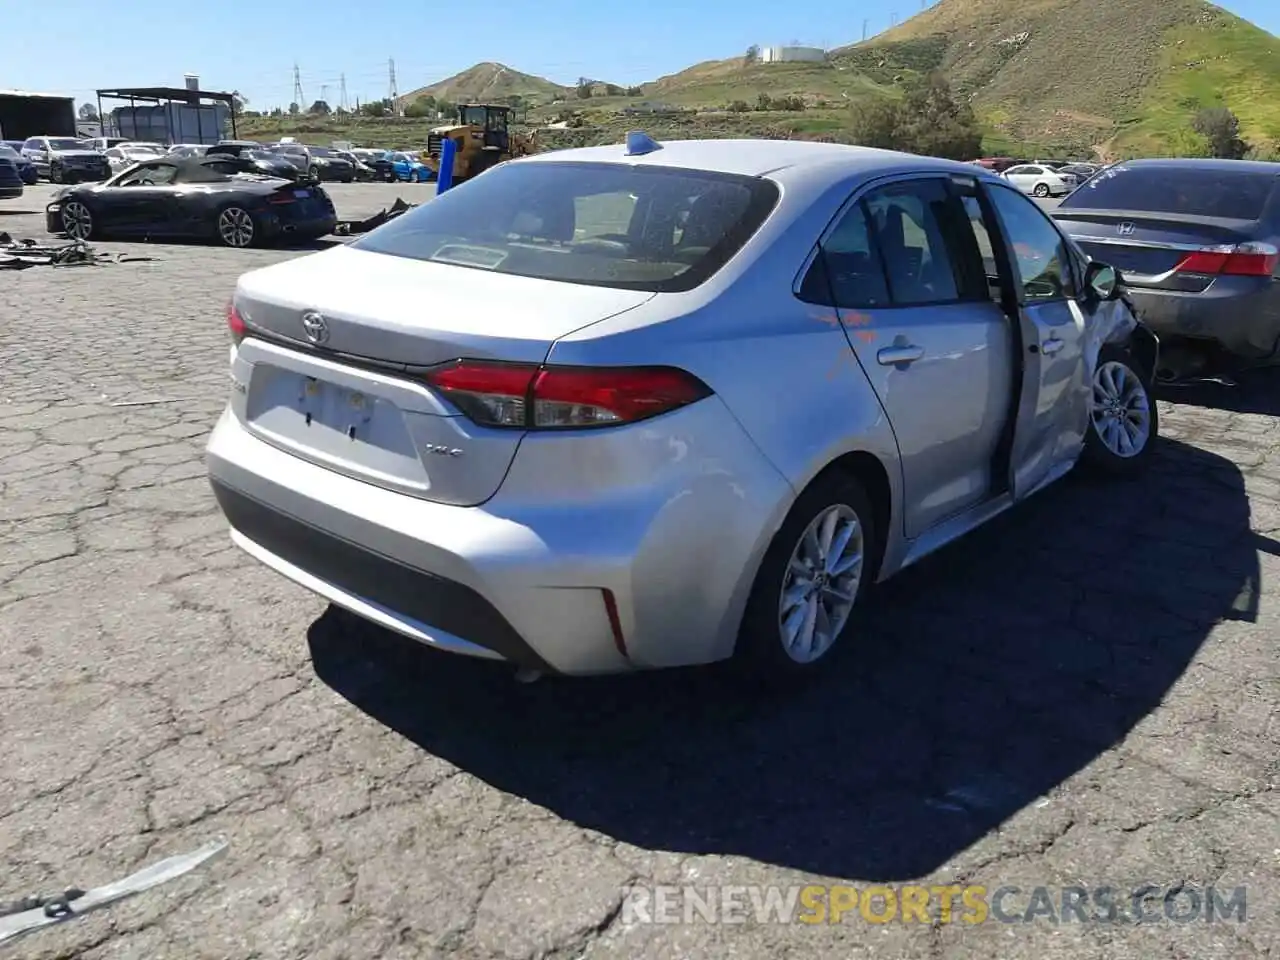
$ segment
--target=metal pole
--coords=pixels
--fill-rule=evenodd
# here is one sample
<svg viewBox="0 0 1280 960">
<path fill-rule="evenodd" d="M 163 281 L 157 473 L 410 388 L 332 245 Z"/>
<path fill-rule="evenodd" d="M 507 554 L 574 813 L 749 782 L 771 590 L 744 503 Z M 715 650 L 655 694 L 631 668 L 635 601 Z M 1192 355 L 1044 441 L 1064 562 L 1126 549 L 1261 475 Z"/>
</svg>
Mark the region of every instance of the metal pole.
<svg viewBox="0 0 1280 960">
<path fill-rule="evenodd" d="M 96 94 L 97 108 L 99 123 L 101 128 L 100 132 L 103 137 L 107 136 L 108 132 L 106 128 L 106 122 L 102 107 L 102 100 L 100 92 Z"/>
<path fill-rule="evenodd" d="M 233 96 L 230 100 L 232 132 L 232 139 L 238 140 L 237 119 L 236 121 L 237 113 L 235 97 Z"/>
<path fill-rule="evenodd" d="M 445 136 L 442 141 L 439 170 L 437 180 L 437 196 L 450 189 L 453 184 L 453 172 L 456 150 L 456 145 L 453 139 Z"/>
<path fill-rule="evenodd" d="M 198 142 L 203 144 L 203 125 L 202 102 L 200 99 L 196 99 L 195 108 L 197 111 L 198 137 Z"/>
</svg>

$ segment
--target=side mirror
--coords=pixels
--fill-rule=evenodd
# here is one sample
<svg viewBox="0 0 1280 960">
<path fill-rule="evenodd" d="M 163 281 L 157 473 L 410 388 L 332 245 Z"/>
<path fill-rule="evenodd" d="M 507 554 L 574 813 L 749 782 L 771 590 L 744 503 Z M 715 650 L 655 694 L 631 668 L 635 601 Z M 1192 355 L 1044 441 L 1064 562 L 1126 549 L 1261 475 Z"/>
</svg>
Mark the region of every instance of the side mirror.
<svg viewBox="0 0 1280 960">
<path fill-rule="evenodd" d="M 1111 301 L 1119 298 L 1122 291 L 1122 283 L 1120 275 L 1115 268 L 1107 264 L 1092 260 L 1087 267 L 1085 278 L 1085 286 L 1088 292 L 1100 301 Z"/>
</svg>

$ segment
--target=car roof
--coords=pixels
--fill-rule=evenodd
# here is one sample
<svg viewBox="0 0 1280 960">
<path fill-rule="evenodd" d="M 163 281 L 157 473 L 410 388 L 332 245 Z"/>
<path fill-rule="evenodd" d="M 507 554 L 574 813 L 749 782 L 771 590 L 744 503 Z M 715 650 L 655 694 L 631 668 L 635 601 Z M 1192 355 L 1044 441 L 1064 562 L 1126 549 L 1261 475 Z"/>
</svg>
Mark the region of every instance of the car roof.
<svg viewBox="0 0 1280 960">
<path fill-rule="evenodd" d="M 1207 173 L 1217 173 L 1235 171 L 1247 171 L 1280 175 L 1280 162 L 1239 160 L 1216 158 L 1141 158 L 1132 160 L 1121 161 L 1113 166 L 1174 169 L 1197 171 Z"/>
<path fill-rule="evenodd" d="M 777 179 L 841 180 L 852 174 L 872 175 L 909 170 L 936 170 L 999 180 L 988 172 L 972 164 L 866 147 L 806 141 L 735 139 L 673 140 L 659 142 L 662 149 L 629 157 L 624 144 L 553 151 L 522 158 L 517 162 L 583 162 L 672 167 Z"/>
</svg>

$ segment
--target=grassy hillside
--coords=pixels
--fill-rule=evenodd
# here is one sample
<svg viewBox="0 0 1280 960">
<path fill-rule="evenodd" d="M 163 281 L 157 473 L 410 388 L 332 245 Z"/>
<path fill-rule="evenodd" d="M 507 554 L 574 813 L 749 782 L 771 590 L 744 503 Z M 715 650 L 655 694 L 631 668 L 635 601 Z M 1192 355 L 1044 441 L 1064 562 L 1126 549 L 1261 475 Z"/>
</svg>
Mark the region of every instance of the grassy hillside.
<svg viewBox="0 0 1280 960">
<path fill-rule="evenodd" d="M 1190 124 L 1203 107 L 1225 106 L 1240 118 L 1242 136 L 1265 154 L 1280 153 L 1280 39 L 1202 0 L 941 0 L 934 6 L 874 39 L 831 51 L 825 63 L 755 63 L 743 57 L 706 61 L 643 85 L 639 96 L 601 96 L 607 86 L 595 83 L 592 98 L 579 99 L 574 89 L 491 61 L 405 95 L 406 103 L 425 94 L 452 101 L 504 101 L 516 96 L 534 107 L 528 118 L 536 124 L 573 117 L 573 130 L 549 135 L 548 143 L 612 142 L 636 125 L 662 136 L 819 136 L 846 141 L 851 123 L 849 105 L 868 97 L 897 97 L 911 83 L 933 69 L 945 73 L 959 96 L 969 99 L 988 132 L 984 149 L 990 153 L 1066 153 L 1107 157 L 1202 152 L 1207 145 Z M 425 124 L 414 121 L 265 117 L 250 134 L 266 137 L 289 133 L 318 143 L 333 137 L 409 146 L 425 139 Z M 688 115 L 628 117 L 622 111 L 648 102 L 689 110 Z M 804 108 L 778 113 L 778 98 L 794 99 Z M 762 96 L 775 102 L 758 111 Z"/>
<path fill-rule="evenodd" d="M 500 63 L 484 62 L 475 65 L 460 73 L 404 95 L 404 102 L 409 103 L 421 96 L 430 96 L 452 102 L 502 102 L 513 96 L 521 97 L 527 102 L 547 102 L 569 96 L 574 92 L 569 88 L 540 77 L 520 72 Z"/>
<path fill-rule="evenodd" d="M 1225 105 L 1241 118 L 1245 139 L 1275 143 L 1280 127 L 1280 39 L 1202 0 L 941 0 L 934 7 L 866 43 L 833 51 L 833 62 L 873 74 L 879 64 L 943 69 L 992 130 L 1016 140 L 1088 142 L 1115 153 L 1156 152 L 1192 146 L 1191 120 L 1200 107 Z"/>
</svg>

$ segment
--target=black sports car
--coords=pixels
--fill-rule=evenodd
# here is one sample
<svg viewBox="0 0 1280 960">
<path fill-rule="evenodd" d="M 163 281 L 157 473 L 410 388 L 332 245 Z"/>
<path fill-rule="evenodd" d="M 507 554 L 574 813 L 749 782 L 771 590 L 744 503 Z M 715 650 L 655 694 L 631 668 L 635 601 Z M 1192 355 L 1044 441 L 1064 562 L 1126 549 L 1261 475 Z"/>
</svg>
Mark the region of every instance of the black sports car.
<svg viewBox="0 0 1280 960">
<path fill-rule="evenodd" d="M 240 248 L 285 240 L 311 240 L 333 232 L 338 221 L 332 200 L 319 185 L 258 176 L 229 174 L 216 168 L 219 158 L 197 160 L 162 158 L 139 164 L 102 183 L 73 186 L 60 191 L 46 209 L 47 230 L 81 240 L 97 237 L 163 239 L 211 239 L 223 245 Z"/>
</svg>

